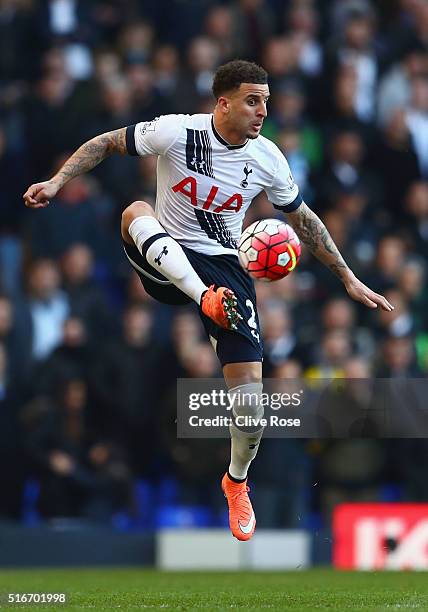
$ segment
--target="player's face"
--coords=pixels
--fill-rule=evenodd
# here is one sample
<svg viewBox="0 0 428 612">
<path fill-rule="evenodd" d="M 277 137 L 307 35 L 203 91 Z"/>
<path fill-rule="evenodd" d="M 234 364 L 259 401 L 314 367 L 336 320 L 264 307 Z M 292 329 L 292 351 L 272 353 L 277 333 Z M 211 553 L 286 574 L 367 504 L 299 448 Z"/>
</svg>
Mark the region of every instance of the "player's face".
<svg viewBox="0 0 428 612">
<path fill-rule="evenodd" d="M 267 115 L 267 103 L 270 94 L 268 84 L 260 84 L 242 83 L 238 90 L 234 91 L 228 98 L 229 106 L 229 112 L 227 118 L 228 128 L 243 140 L 250 139 L 254 139 L 259 136 L 264 120 Z"/>
</svg>

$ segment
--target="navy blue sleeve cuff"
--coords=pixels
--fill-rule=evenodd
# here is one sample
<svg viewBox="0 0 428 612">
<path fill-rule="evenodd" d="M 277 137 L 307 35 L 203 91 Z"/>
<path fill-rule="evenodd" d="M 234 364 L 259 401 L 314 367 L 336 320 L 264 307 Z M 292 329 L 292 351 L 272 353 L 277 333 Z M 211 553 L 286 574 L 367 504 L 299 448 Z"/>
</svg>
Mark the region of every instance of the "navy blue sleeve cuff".
<svg viewBox="0 0 428 612">
<path fill-rule="evenodd" d="M 138 156 L 138 153 L 135 146 L 135 130 L 136 124 L 129 126 L 126 129 L 126 144 L 127 150 L 129 155 Z"/>
<path fill-rule="evenodd" d="M 273 204 L 273 206 L 275 209 L 283 211 L 285 213 L 293 212 L 294 211 L 302 204 L 303 200 L 300 194 L 298 194 L 294 201 L 284 206 Z"/>
</svg>

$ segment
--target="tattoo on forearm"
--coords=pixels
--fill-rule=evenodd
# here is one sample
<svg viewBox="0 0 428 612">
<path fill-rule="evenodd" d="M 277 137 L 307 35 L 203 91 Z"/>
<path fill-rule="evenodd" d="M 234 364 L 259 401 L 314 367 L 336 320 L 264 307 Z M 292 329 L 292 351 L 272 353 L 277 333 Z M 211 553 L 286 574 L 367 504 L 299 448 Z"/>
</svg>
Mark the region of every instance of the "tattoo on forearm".
<svg viewBox="0 0 428 612">
<path fill-rule="evenodd" d="M 60 179 L 62 184 L 64 184 L 71 179 L 92 169 L 113 152 L 117 152 L 122 154 L 126 154 L 126 127 L 125 128 L 102 134 L 90 140 L 82 145 L 65 163 L 57 174 Z"/>
<path fill-rule="evenodd" d="M 326 265 L 336 275 L 341 279 L 348 267 L 330 235 L 324 224 L 314 212 L 304 203 L 295 211 L 288 215 L 288 219 L 299 237 L 302 241 L 316 257 Z"/>
<path fill-rule="evenodd" d="M 343 271 L 348 269 L 348 267 L 345 262 L 338 264 L 329 264 L 328 266 L 331 271 L 337 276 L 340 278 L 344 277 L 343 276 Z"/>
</svg>

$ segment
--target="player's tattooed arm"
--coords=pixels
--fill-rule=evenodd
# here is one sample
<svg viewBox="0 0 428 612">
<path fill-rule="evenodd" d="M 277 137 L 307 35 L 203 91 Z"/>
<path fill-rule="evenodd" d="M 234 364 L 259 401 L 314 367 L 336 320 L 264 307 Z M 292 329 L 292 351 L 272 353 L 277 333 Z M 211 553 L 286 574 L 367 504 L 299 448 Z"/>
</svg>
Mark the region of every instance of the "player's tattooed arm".
<svg viewBox="0 0 428 612">
<path fill-rule="evenodd" d="M 343 258 L 324 224 L 318 216 L 303 202 L 296 211 L 287 214 L 288 221 L 292 226 L 301 240 L 308 248 L 312 254 L 328 267 L 344 282 L 352 273 Z"/>
<path fill-rule="evenodd" d="M 123 154 L 127 153 L 126 142 L 126 128 L 117 129 L 97 136 L 86 142 L 69 158 L 58 172 L 52 179 L 61 187 L 71 179 L 92 169 L 112 153 L 118 153 Z"/>
<path fill-rule="evenodd" d="M 321 219 L 303 202 L 295 211 L 287 214 L 288 221 L 298 236 L 311 252 L 315 256 L 333 272 L 343 282 L 350 297 L 361 302 L 371 308 L 375 308 L 379 305 L 384 310 L 389 311 L 393 310 L 393 306 L 387 301 L 385 297 L 374 292 L 357 278 L 347 265 Z"/>
<path fill-rule="evenodd" d="M 23 196 L 24 200 L 26 206 L 32 208 L 42 208 L 48 205 L 51 198 L 55 197 L 59 190 L 70 180 L 75 177 L 91 170 L 112 153 L 127 154 L 126 139 L 126 127 L 116 130 L 99 135 L 86 142 L 82 145 L 71 155 L 60 169 L 50 180 L 34 184 L 30 186 Z"/>
</svg>

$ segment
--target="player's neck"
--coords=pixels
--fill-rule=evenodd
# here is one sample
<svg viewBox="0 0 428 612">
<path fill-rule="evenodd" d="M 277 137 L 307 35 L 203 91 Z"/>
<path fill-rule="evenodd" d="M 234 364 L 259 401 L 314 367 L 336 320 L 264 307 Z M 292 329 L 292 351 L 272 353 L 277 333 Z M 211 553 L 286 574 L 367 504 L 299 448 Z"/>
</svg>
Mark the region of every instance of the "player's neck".
<svg viewBox="0 0 428 612">
<path fill-rule="evenodd" d="M 229 145 L 233 146 L 237 146 L 245 144 L 248 138 L 243 137 L 236 133 L 236 130 L 230 127 L 225 119 L 218 113 L 214 110 L 213 117 L 213 126 L 215 130 L 225 142 Z"/>
</svg>

